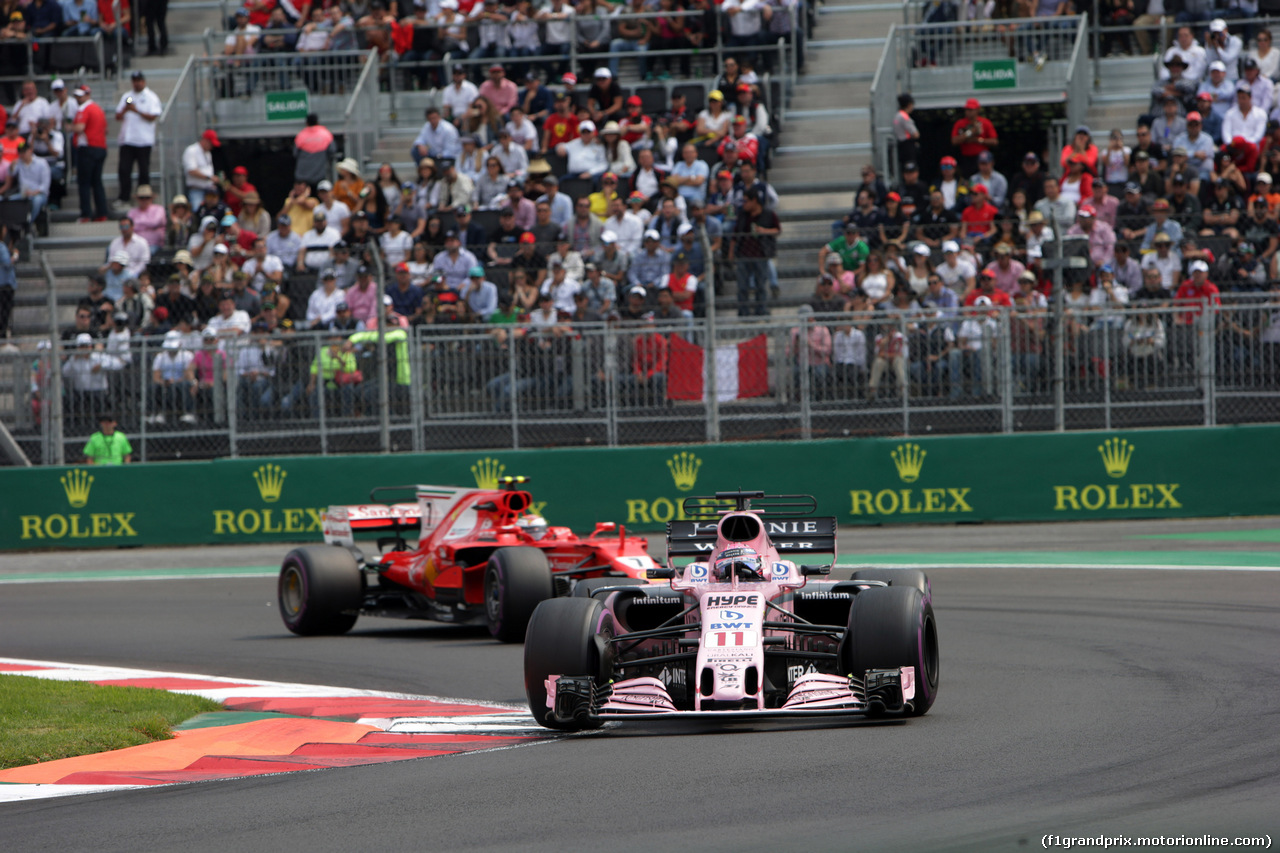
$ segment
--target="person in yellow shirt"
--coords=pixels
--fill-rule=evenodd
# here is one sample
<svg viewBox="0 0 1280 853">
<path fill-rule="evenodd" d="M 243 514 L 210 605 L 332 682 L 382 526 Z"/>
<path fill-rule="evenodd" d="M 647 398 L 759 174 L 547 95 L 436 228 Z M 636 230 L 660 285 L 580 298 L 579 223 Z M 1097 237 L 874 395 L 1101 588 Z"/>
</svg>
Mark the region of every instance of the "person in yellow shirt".
<svg viewBox="0 0 1280 853">
<path fill-rule="evenodd" d="M 98 465 L 119 465 L 131 462 L 132 447 L 124 433 L 117 430 L 117 423 L 112 414 L 102 413 L 98 417 L 100 429 L 91 436 L 84 449 L 84 455 L 89 464 Z"/>
<path fill-rule="evenodd" d="M 618 197 L 618 178 L 613 172 L 605 172 L 601 178 L 601 190 L 588 195 L 591 207 L 591 213 L 602 220 L 607 214 L 609 201 Z"/>
</svg>

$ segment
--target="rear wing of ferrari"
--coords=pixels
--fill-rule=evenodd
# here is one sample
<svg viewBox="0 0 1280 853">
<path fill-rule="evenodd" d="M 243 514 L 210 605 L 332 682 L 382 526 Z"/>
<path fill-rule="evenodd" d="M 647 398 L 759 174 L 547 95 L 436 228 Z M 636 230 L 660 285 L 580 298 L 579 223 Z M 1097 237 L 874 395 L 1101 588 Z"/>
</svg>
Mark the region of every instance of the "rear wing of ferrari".
<svg viewBox="0 0 1280 853">
<path fill-rule="evenodd" d="M 769 539 L 780 554 L 835 554 L 837 522 L 836 517 L 781 518 L 760 514 L 759 518 Z M 717 538 L 718 522 L 706 521 L 672 521 L 667 523 L 667 549 L 669 557 L 683 557 L 708 555 L 713 551 Z"/>
<path fill-rule="evenodd" d="M 419 527 L 421 519 L 421 509 L 419 503 L 397 503 L 399 504 L 338 505 L 330 506 L 324 515 L 323 532 L 326 545 L 352 545 L 356 534 L 364 535 L 382 533 L 390 533 L 396 536 Z"/>
</svg>

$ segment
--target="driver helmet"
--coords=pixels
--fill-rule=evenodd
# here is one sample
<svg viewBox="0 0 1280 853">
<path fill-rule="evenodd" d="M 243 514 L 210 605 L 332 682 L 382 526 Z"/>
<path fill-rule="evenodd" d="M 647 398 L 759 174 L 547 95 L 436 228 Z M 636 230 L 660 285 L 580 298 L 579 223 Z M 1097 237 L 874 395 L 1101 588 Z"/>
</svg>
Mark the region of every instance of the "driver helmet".
<svg viewBox="0 0 1280 853">
<path fill-rule="evenodd" d="M 541 539 L 546 533 L 548 529 L 547 521 L 541 515 L 527 515 L 518 519 L 516 523 L 518 527 L 535 540 Z"/>
<path fill-rule="evenodd" d="M 759 554 L 753 549 L 745 547 L 727 549 L 722 552 L 715 562 L 712 575 L 719 580 L 731 580 L 734 576 L 747 580 L 757 580 L 761 577 L 760 572 L 762 563 Z"/>
</svg>

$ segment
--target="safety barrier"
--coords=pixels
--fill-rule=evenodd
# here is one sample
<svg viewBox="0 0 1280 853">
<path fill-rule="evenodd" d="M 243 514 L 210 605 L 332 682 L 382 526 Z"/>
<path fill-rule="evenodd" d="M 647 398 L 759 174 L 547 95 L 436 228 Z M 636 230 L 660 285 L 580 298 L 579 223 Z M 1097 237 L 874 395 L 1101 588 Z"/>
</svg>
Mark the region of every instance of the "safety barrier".
<svg viewBox="0 0 1280 853">
<path fill-rule="evenodd" d="M 420 482 L 494 488 L 502 475 L 529 475 L 536 509 L 554 524 L 587 530 L 597 521 L 617 521 L 634 530 L 661 531 L 668 520 L 683 518 L 682 502 L 686 497 L 739 488 L 815 495 L 820 511 L 836 515 L 843 524 L 937 523 L 1263 515 L 1280 512 L 1279 465 L 1275 452 L 1280 426 L 1260 426 L 1054 434 L 699 445 L 250 459 L 108 467 L 0 469 L 0 491 L 23 499 L 0 503 L 0 550 L 20 549 L 321 540 L 321 514 L 328 504 L 365 502 L 372 487 Z"/>
</svg>

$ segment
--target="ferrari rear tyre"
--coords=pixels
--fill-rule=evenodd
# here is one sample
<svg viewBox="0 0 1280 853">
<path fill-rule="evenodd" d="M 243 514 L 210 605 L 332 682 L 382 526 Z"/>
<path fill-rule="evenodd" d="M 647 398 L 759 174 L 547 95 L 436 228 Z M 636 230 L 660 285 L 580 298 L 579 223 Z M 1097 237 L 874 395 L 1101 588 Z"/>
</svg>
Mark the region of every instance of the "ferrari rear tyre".
<svg viewBox="0 0 1280 853">
<path fill-rule="evenodd" d="M 494 637 L 504 642 L 523 642 L 530 617 L 539 603 L 552 597 L 554 593 L 551 573 L 546 556 L 540 549 L 529 547 L 510 547 L 497 549 L 489 559 L 485 574 L 484 590 L 487 619 L 490 632 Z"/>
<path fill-rule="evenodd" d="M 355 559 L 345 548 L 330 546 L 313 546 L 294 549 L 285 557 L 278 580 L 278 602 L 281 616 L 288 630 L 300 635 L 333 635 L 347 633 L 356 622 L 363 595 L 361 571 Z"/>
<path fill-rule="evenodd" d="M 844 670 L 861 679 L 868 669 L 891 669 L 908 666 L 915 667 L 915 697 L 906 713 L 912 716 L 924 715 L 936 699 L 939 681 L 939 648 L 932 606 L 915 586 L 894 586 L 865 589 L 854 596 L 849 617 L 848 632 L 840 652 L 840 662 Z"/>
<path fill-rule="evenodd" d="M 600 648 L 596 641 L 597 634 L 612 635 L 612 621 L 601 603 L 590 598 L 552 598 L 539 604 L 529 623 L 525 640 L 524 667 L 526 693 L 532 714 L 540 725 L 554 729 L 569 731 L 599 727 L 600 722 L 584 719 L 562 722 L 550 719 L 551 710 L 547 706 L 546 678 L 551 675 L 596 677 L 598 683 L 606 682 L 608 675 L 602 666 Z"/>
<path fill-rule="evenodd" d="M 923 571 L 916 569 L 870 569 L 857 571 L 852 575 L 853 580 L 874 580 L 887 582 L 894 586 L 913 586 L 919 590 L 926 601 L 931 601 L 931 589 L 927 575 Z"/>
<path fill-rule="evenodd" d="M 604 577 L 579 580 L 573 589 L 572 597 L 589 598 L 594 597 L 595 590 L 606 587 L 629 586 L 641 586 L 646 585 L 646 581 L 637 578 L 625 577 Z"/>
</svg>

